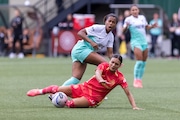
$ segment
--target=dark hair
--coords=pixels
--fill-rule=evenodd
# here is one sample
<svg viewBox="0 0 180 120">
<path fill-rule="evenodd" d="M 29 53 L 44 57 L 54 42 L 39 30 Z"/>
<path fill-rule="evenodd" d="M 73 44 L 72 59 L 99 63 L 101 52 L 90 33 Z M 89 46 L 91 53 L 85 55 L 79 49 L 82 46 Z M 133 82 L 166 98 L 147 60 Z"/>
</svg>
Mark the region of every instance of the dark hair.
<svg viewBox="0 0 180 120">
<path fill-rule="evenodd" d="M 130 7 L 130 9 L 135 6 L 136 7 L 139 9 L 139 8 L 138 4 L 132 4 Z"/>
<path fill-rule="evenodd" d="M 123 61 L 123 59 L 121 55 L 119 54 L 113 54 L 112 58 L 118 58 L 121 64 Z"/>
<path fill-rule="evenodd" d="M 139 15 L 140 13 L 141 12 L 139 7 L 138 4 L 132 4 L 130 8 L 131 11 L 132 7 L 134 7 L 134 6 L 138 8 L 139 10 Z"/>
<path fill-rule="evenodd" d="M 116 19 L 116 24 L 118 21 L 118 17 L 113 13 L 109 13 L 111 14 L 106 14 L 108 15 L 104 16 L 103 22 L 105 23 L 106 20 L 110 17 L 115 17 Z"/>
</svg>

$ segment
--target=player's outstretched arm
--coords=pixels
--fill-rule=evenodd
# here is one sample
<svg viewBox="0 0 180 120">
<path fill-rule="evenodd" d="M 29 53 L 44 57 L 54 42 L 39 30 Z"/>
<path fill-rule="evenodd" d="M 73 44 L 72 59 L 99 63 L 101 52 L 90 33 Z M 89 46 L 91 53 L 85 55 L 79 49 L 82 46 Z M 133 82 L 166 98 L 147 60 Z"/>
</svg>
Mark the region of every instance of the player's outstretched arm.
<svg viewBox="0 0 180 120">
<path fill-rule="evenodd" d="M 131 105 L 133 110 L 144 110 L 144 109 L 137 107 L 133 96 L 128 87 L 126 87 L 125 89 L 124 87 L 124 92 L 125 92 Z"/>
</svg>

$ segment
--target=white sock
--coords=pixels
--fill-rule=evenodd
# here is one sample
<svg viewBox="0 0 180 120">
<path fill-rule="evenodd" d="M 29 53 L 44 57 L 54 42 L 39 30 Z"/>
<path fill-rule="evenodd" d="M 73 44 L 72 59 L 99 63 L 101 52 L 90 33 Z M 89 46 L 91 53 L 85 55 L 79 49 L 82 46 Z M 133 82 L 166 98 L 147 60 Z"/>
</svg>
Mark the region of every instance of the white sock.
<svg viewBox="0 0 180 120">
<path fill-rule="evenodd" d="M 39 89 L 40 94 L 43 94 L 42 89 Z"/>
</svg>

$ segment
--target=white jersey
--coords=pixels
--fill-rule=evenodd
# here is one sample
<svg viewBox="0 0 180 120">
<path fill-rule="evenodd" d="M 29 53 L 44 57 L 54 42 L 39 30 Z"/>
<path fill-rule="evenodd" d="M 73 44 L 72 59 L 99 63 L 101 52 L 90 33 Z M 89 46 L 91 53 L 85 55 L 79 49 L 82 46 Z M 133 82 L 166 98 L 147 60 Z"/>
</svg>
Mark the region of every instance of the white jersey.
<svg viewBox="0 0 180 120">
<path fill-rule="evenodd" d="M 132 16 L 127 17 L 125 20 L 123 27 L 124 27 L 128 26 L 126 25 L 129 24 L 129 28 L 128 29 L 130 30 L 131 36 L 131 44 L 136 44 L 138 43 L 143 44 L 147 44 L 146 37 L 146 27 L 148 23 L 147 24 L 146 18 L 142 15 L 138 15 L 138 17 L 135 17 L 131 15 Z"/>
<path fill-rule="evenodd" d="M 105 47 L 111 47 L 112 49 L 114 41 L 114 36 L 112 32 L 110 31 L 108 34 L 106 31 L 105 25 L 101 25 L 95 24 L 89 27 L 85 28 L 87 33 L 88 37 L 96 43 L 98 44 L 98 48 L 101 49 Z"/>
</svg>

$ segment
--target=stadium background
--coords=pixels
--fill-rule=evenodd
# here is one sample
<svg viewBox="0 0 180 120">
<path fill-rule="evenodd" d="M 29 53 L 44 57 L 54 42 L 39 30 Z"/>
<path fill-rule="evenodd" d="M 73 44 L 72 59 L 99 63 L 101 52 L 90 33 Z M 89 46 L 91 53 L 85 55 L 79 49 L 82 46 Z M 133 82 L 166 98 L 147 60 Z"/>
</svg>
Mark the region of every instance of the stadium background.
<svg viewBox="0 0 180 120">
<path fill-rule="evenodd" d="M 93 14 L 95 15 L 95 19 L 94 23 L 102 23 L 102 17 L 108 13 L 110 12 L 114 12 L 114 9 L 110 8 L 110 4 L 131 4 L 136 3 L 134 4 L 149 5 L 154 5 L 157 7 L 154 9 L 150 9 L 150 11 L 157 11 L 162 10 L 163 12 L 162 20 L 163 18 L 165 25 L 168 20 L 170 20 L 173 13 L 178 11 L 180 2 L 179 0 L 162 0 L 164 1 L 160 0 L 159 1 L 155 0 L 150 0 L 152 1 L 146 0 L 64 0 L 64 1 L 61 7 L 64 9 L 61 12 L 57 13 L 57 8 L 55 4 L 55 0 L 20 0 L 16 1 L 12 0 L 0 0 L 0 6 L 1 14 L 0 25 L 8 27 L 8 25 L 10 21 L 13 16 L 13 10 L 18 8 L 23 14 L 26 18 L 26 25 L 23 26 L 26 27 L 36 27 L 36 22 L 27 16 L 27 10 L 29 10 L 32 12 L 39 14 L 39 15 L 41 19 L 41 27 L 43 31 L 43 38 L 42 43 L 40 47 L 35 53 L 39 53 L 43 54 L 47 56 L 52 56 L 52 38 L 53 40 L 51 33 L 52 28 L 58 24 L 60 22 L 65 20 L 68 13 L 69 15 L 69 13 L 76 14 L 74 13 L 83 14 Z M 147 7 L 147 11 L 144 7 L 142 10 L 144 12 L 142 13 L 146 15 L 148 22 L 152 17 L 152 12 L 148 13 L 149 9 Z M 164 34 L 166 34 L 167 30 L 166 26 L 164 26 L 165 30 L 164 29 Z M 120 7 L 119 11 L 122 12 L 127 8 L 121 9 Z M 29 4 L 25 6 L 25 2 L 29 2 Z"/>
</svg>

